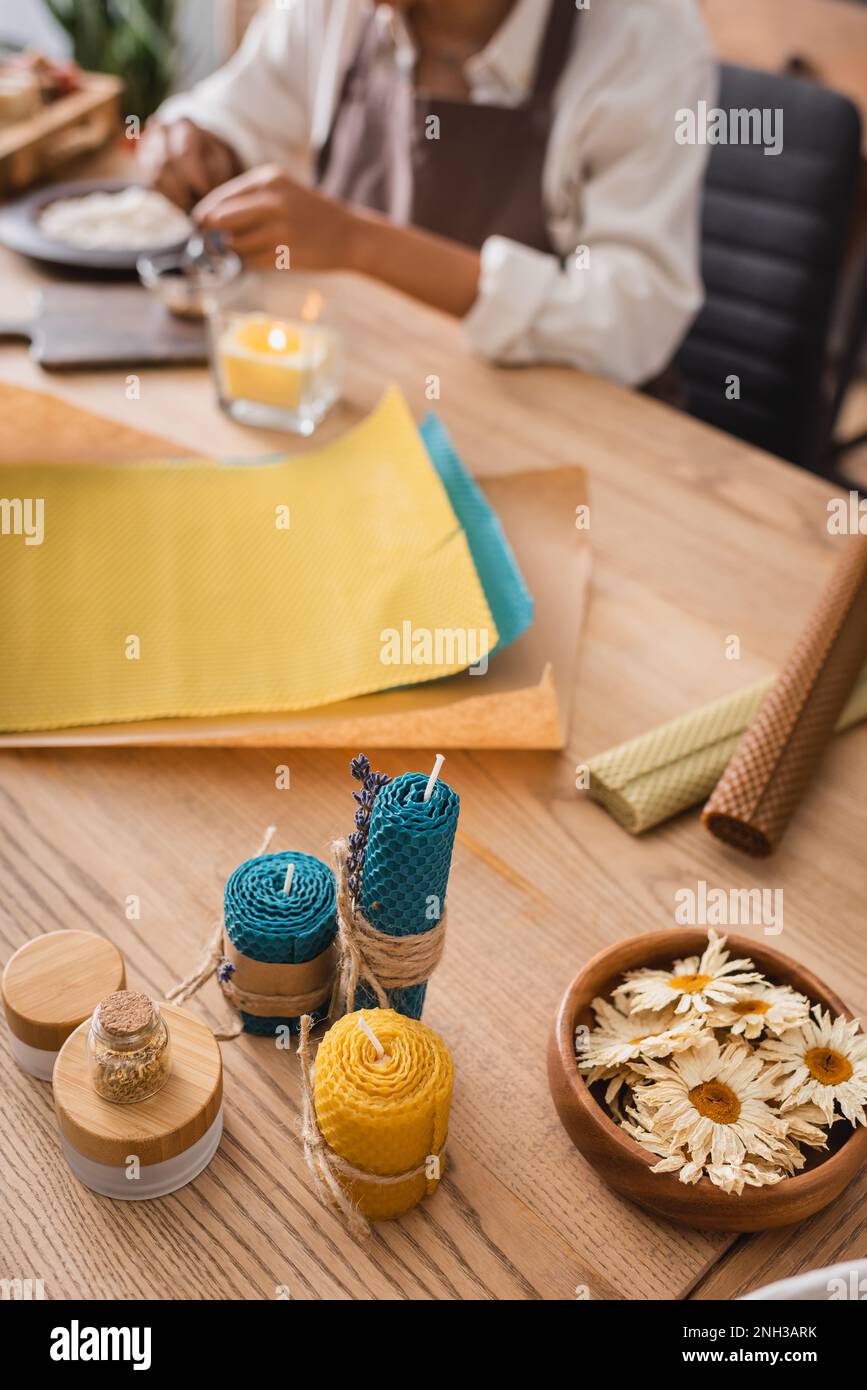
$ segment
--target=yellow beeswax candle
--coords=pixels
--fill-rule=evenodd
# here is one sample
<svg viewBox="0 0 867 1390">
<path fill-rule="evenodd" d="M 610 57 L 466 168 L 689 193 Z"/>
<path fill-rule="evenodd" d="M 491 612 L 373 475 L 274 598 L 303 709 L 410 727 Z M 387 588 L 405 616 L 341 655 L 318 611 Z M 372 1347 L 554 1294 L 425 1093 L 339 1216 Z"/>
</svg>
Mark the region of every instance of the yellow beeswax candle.
<svg viewBox="0 0 867 1390">
<path fill-rule="evenodd" d="M 345 1015 L 328 1030 L 319 1047 L 315 1062 L 314 1105 L 321 1134 L 334 1153 L 354 1167 L 379 1176 L 396 1176 L 426 1165 L 427 1169 L 400 1183 L 385 1186 L 349 1178 L 340 1179 L 349 1197 L 369 1220 L 399 1217 L 436 1189 L 439 1177 L 427 1175 L 444 1171 L 444 1152 L 453 1084 L 453 1060 L 444 1040 L 425 1024 L 390 1010 L 371 1009 Z M 384 1051 L 381 1057 L 368 1034 L 357 1024 L 362 1016 Z"/>
<path fill-rule="evenodd" d="M 325 365 L 329 354 L 329 340 L 326 332 L 312 325 L 278 320 L 260 312 L 236 317 L 221 333 L 216 347 L 223 395 L 230 400 L 246 400 L 290 411 L 298 410 L 308 380 Z"/>
</svg>

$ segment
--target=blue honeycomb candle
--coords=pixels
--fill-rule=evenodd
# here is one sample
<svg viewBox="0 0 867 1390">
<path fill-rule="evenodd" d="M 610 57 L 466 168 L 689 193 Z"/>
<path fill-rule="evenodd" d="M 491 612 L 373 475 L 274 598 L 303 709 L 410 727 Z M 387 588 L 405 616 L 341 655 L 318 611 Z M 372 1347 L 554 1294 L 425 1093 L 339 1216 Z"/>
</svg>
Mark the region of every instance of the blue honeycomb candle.
<svg viewBox="0 0 867 1390">
<path fill-rule="evenodd" d="M 246 983 L 261 996 L 301 994 L 310 984 L 310 974 L 326 982 L 333 973 L 333 944 L 336 934 L 336 888 L 332 870 L 318 858 L 294 851 L 262 855 L 245 861 L 230 875 L 225 888 L 225 927 L 231 948 L 229 968 L 231 981 L 241 987 Z M 257 1015 L 238 1008 L 246 1031 L 261 1035 L 273 1035 L 282 1024 L 298 1032 L 299 1017 Z M 316 1022 L 327 1016 L 330 994 L 330 983 L 321 1006 L 311 1011 Z M 293 986 L 293 970 L 283 969 L 318 962 L 321 968 L 298 972 L 298 987 Z M 284 892 L 289 865 L 293 865 L 289 890 Z"/>
<path fill-rule="evenodd" d="M 372 807 L 361 881 L 360 906 L 366 918 L 381 931 L 394 936 L 416 935 L 430 930 L 438 924 L 445 907 L 447 888 L 459 812 L 459 796 L 442 780 L 435 781 L 428 801 L 423 800 L 429 778 L 420 773 L 406 773 L 383 785 L 377 792 Z M 387 991 L 389 1007 L 410 1018 L 421 1019 L 427 986 L 427 980 L 408 987 Z M 362 984 L 350 1009 L 376 1007 L 375 996 Z"/>
</svg>

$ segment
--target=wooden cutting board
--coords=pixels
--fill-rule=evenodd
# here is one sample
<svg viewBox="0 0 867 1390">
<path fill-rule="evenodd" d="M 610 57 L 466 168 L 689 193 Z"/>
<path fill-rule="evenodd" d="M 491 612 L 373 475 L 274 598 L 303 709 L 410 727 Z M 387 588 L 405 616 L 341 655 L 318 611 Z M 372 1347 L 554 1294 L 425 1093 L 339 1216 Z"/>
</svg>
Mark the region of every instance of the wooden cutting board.
<svg viewBox="0 0 867 1390">
<path fill-rule="evenodd" d="M 52 370 L 171 364 L 200 365 L 208 361 L 205 325 L 200 321 L 173 316 L 146 290 L 136 286 L 90 285 L 49 287 L 39 292 L 32 320 L 0 323 L 0 339 L 29 341 L 31 356 L 44 368 Z"/>
</svg>

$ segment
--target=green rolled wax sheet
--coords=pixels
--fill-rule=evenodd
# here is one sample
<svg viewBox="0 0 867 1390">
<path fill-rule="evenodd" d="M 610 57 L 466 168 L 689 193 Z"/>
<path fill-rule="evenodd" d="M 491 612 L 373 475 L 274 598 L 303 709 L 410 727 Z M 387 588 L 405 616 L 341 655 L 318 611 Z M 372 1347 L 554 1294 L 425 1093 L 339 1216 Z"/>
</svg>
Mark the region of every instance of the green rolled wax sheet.
<svg viewBox="0 0 867 1390">
<path fill-rule="evenodd" d="M 708 799 L 775 679 L 770 677 L 732 695 L 726 696 L 590 759 L 588 795 L 604 807 L 623 828 L 637 835 Z M 865 665 L 837 722 L 836 733 L 867 719 L 867 669 Z"/>
</svg>

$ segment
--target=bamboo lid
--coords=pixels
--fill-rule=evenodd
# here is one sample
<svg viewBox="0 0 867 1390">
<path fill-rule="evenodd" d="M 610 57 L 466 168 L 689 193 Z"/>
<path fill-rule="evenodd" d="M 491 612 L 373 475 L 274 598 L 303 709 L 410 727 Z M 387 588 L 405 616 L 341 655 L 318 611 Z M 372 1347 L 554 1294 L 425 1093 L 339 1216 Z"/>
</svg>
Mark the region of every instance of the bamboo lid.
<svg viewBox="0 0 867 1390">
<path fill-rule="evenodd" d="M 53 1087 L 56 1113 L 62 1133 L 76 1151 L 97 1162 L 121 1167 L 134 1154 L 144 1166 L 179 1156 L 201 1139 L 215 1120 L 222 1101 L 222 1061 L 219 1045 L 207 1024 L 178 1008 L 161 1002 L 160 1010 L 169 1031 L 172 1063 L 168 1081 L 154 1096 L 134 1104 L 118 1104 L 103 1098 L 94 1089 L 86 1044 L 88 1023 L 84 1023 L 67 1039 L 54 1066 Z"/>
<path fill-rule="evenodd" d="M 79 1024 L 90 1017 L 97 1004 L 107 995 L 125 987 L 124 959 L 115 945 L 106 939 L 82 930 L 60 930 L 38 937 L 24 944 L 9 960 L 2 976 L 2 996 L 9 1028 L 20 1041 L 34 1048 L 55 1053 Z"/>
</svg>

